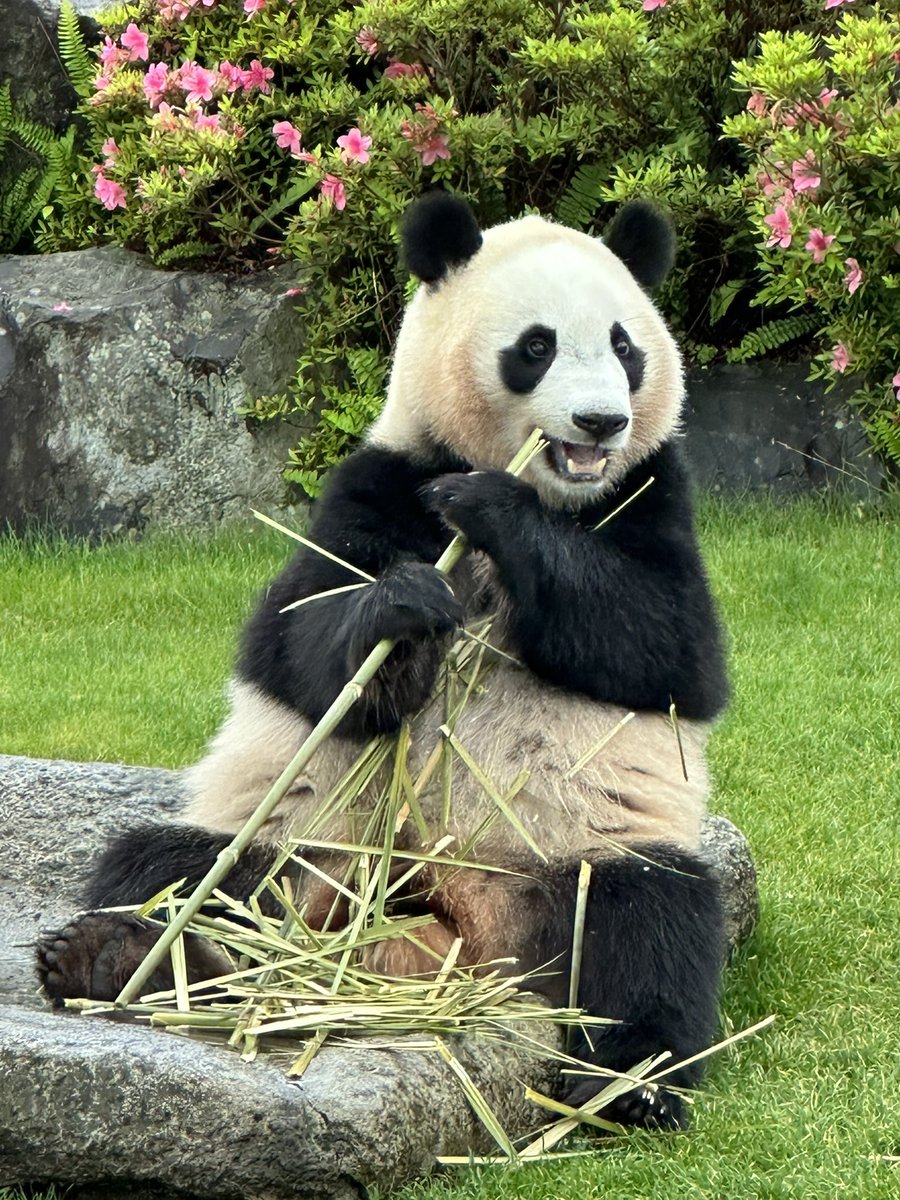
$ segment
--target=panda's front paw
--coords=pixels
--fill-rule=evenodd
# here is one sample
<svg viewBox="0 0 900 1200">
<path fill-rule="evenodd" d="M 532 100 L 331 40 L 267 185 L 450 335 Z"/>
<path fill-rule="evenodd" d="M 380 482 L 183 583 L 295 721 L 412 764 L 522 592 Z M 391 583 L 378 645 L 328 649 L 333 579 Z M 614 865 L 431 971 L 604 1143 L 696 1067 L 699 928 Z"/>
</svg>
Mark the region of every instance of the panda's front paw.
<svg viewBox="0 0 900 1200">
<path fill-rule="evenodd" d="M 440 476 L 424 487 L 421 494 L 427 507 L 440 515 L 448 525 L 460 531 L 474 547 L 490 551 L 497 534 L 505 530 L 507 536 L 515 528 L 516 512 L 535 494 L 531 487 L 505 471 L 490 470 L 468 473 L 453 473 Z"/>
<path fill-rule="evenodd" d="M 465 612 L 445 576 L 430 564 L 405 561 L 395 564 L 368 588 L 361 589 L 357 608 L 346 640 L 350 657 L 350 665 L 355 667 L 380 640 L 388 638 L 398 641 L 434 641 L 450 635 L 465 622 Z"/>
</svg>

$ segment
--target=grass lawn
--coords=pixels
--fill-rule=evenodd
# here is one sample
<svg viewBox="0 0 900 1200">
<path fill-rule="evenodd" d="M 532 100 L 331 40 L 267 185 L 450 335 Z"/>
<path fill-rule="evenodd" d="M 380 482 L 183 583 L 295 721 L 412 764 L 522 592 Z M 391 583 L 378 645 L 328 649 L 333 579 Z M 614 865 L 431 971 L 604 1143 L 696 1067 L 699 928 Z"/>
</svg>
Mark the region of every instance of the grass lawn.
<svg viewBox="0 0 900 1200">
<path fill-rule="evenodd" d="M 900 623 L 900 524 L 848 506 L 837 509 L 808 501 L 778 508 L 758 501 L 727 505 L 709 501 L 701 512 L 708 566 L 731 636 L 735 701 L 712 742 L 718 809 L 735 821 L 750 838 L 760 873 L 763 921 L 729 971 L 722 1001 L 723 1030 L 730 1033 L 772 1013 L 779 1019 L 757 1040 L 740 1044 L 714 1059 L 707 1088 L 698 1094 L 691 1132 L 675 1136 L 638 1135 L 604 1142 L 592 1157 L 510 1171 L 471 1168 L 401 1192 L 402 1200 L 602 1200 L 763 1200 L 872 1200 L 900 1195 L 900 1114 Z M 168 537 L 92 549 L 0 539 L 0 752 L 178 766 L 196 757 L 218 718 L 236 630 L 255 593 L 287 553 L 286 539 L 262 528 L 202 543 Z"/>
</svg>

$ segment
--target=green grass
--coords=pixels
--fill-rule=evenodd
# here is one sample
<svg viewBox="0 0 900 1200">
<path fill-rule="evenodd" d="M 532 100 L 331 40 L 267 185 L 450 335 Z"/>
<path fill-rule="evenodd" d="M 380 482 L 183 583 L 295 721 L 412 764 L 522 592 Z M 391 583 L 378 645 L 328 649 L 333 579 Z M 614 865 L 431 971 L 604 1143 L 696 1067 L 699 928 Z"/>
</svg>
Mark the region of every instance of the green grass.
<svg viewBox="0 0 900 1200">
<path fill-rule="evenodd" d="M 897 821 L 900 814 L 900 526 L 867 510 L 827 509 L 809 501 L 779 508 L 755 501 L 739 505 L 706 504 L 701 523 L 709 568 L 731 636 L 735 701 L 712 741 L 717 805 L 749 836 L 761 877 L 761 928 L 730 968 L 721 1006 L 726 1033 L 776 1013 L 776 1026 L 717 1057 L 697 1101 L 691 1132 L 673 1137 L 639 1135 L 605 1143 L 588 1159 L 507 1171 L 487 1168 L 457 1172 L 399 1193 L 402 1200 L 564 1200 L 585 1197 L 609 1200 L 832 1200 L 885 1200 L 900 1193 L 900 1168 L 884 1160 L 900 1153 L 900 904 Z M 200 544 L 168 539 L 88 550 L 43 543 L 31 547 L 0 542 L 0 595 L 5 616 L 0 633 L 0 751 L 176 765 L 196 757 L 218 716 L 234 635 L 251 595 L 285 554 L 284 542 L 262 530 Z"/>
</svg>

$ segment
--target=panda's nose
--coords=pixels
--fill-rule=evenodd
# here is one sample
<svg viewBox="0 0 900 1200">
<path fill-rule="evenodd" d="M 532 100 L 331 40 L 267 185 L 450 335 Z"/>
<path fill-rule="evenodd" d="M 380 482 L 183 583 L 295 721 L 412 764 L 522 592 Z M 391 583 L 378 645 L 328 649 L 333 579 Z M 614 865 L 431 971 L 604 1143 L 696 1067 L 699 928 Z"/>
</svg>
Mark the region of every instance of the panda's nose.
<svg viewBox="0 0 900 1200">
<path fill-rule="evenodd" d="M 595 412 L 587 413 L 572 413 L 572 421 L 577 427 L 588 433 L 599 442 L 611 437 L 625 429 L 629 423 L 629 416 L 622 414 L 615 414 Z"/>
</svg>

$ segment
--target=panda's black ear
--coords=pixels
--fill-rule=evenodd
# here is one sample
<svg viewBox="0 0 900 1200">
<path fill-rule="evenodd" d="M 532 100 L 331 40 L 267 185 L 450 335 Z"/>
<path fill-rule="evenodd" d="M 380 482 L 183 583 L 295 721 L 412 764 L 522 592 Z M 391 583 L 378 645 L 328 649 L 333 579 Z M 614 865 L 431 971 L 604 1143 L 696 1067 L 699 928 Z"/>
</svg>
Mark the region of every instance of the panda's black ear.
<svg viewBox="0 0 900 1200">
<path fill-rule="evenodd" d="M 447 273 L 448 269 L 463 264 L 476 254 L 482 243 L 482 235 L 472 209 L 466 201 L 445 191 L 435 190 L 425 194 L 409 206 L 401 220 L 401 239 L 404 262 L 411 273 L 426 283 L 435 283 Z"/>
<path fill-rule="evenodd" d="M 603 235 L 604 244 L 622 260 L 642 287 L 649 289 L 655 288 L 665 279 L 675 261 L 676 239 L 673 225 L 669 217 L 651 203 L 640 199 L 625 204 L 615 216 Z"/>
</svg>

